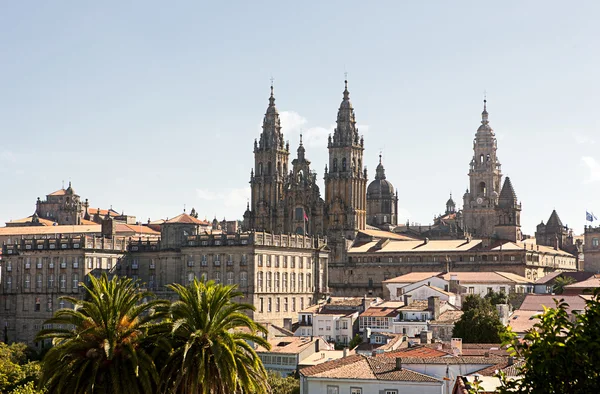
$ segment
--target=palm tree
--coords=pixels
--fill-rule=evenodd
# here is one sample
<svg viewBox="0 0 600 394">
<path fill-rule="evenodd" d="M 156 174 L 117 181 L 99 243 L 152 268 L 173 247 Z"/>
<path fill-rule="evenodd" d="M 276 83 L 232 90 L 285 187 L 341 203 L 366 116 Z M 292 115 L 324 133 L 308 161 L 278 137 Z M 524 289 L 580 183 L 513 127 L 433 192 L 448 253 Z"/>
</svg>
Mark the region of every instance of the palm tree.
<svg viewBox="0 0 600 394">
<path fill-rule="evenodd" d="M 133 279 L 113 277 L 110 281 L 105 273 L 99 278 L 89 275 L 90 287 L 83 285 L 87 293 L 84 301 L 67 295 L 60 298 L 74 305 L 74 309 L 60 309 L 45 324 L 51 324 L 52 328 L 41 330 L 35 340 L 53 339 L 53 346 L 44 357 L 40 386 L 46 388 L 48 392 L 65 393 L 141 393 L 155 392 L 158 385 L 159 374 L 147 348 L 148 341 L 153 341 L 147 335 L 155 320 L 160 318 L 160 312 L 156 312 L 166 301 L 156 300 L 145 301 L 153 297 L 152 293 L 138 290 Z"/>
<path fill-rule="evenodd" d="M 216 284 L 212 281 L 206 283 L 196 280 L 187 287 L 177 284 L 168 286 L 178 295 L 179 300 L 170 305 L 169 320 L 164 324 L 170 329 L 172 349 L 161 374 L 161 378 L 163 391 L 190 394 L 263 393 L 269 392 L 266 371 L 252 344 L 256 344 L 268 349 L 270 345 L 259 333 L 267 333 L 265 328 L 248 317 L 244 312 L 255 309 L 252 305 L 232 302 L 234 298 L 242 296 L 242 293 L 236 290 L 236 286 Z"/>
<path fill-rule="evenodd" d="M 566 276 L 560 275 L 554 279 L 553 289 L 552 287 L 552 289 L 554 294 L 558 295 L 563 294 L 564 290 L 566 286 L 575 282 L 575 278 Z"/>
</svg>

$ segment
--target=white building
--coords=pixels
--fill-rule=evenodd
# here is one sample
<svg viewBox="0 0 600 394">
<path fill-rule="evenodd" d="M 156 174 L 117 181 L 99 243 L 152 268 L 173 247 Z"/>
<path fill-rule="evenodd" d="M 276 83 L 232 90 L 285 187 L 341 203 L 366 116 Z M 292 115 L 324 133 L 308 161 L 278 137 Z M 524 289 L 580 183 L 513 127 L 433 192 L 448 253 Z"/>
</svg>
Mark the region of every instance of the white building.
<svg viewBox="0 0 600 394">
<path fill-rule="evenodd" d="M 326 338 L 327 341 L 336 343 L 342 345 L 347 345 L 352 339 L 356 332 L 356 322 L 361 311 L 382 301 L 378 298 L 350 297 L 330 297 L 327 302 L 312 306 L 301 311 L 298 316 L 299 326 L 293 335 L 298 336 L 320 336 Z"/>
<path fill-rule="evenodd" d="M 402 300 L 405 293 L 409 292 L 423 285 L 429 286 L 441 289 L 447 292 L 474 294 L 484 296 L 492 291 L 510 293 L 510 292 L 523 293 L 529 293 L 533 291 L 533 283 L 524 277 L 512 273 L 502 272 L 452 272 L 448 273 L 438 272 L 414 272 L 384 281 L 382 282 L 391 300 Z"/>
<path fill-rule="evenodd" d="M 305 394 L 410 394 L 444 394 L 444 385 L 442 379 L 435 378 L 422 373 L 399 367 L 396 363 L 396 359 L 383 357 L 377 358 L 360 355 L 354 355 L 312 367 L 305 368 L 300 371 L 300 393 Z"/>
</svg>

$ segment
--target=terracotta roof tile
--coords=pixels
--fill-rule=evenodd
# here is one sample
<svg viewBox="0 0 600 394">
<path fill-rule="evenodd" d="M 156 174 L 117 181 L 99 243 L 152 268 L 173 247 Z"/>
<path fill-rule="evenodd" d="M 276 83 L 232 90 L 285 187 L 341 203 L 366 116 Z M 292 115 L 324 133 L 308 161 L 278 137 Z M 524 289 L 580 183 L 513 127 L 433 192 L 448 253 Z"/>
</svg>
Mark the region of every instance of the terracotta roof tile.
<svg viewBox="0 0 600 394">
<path fill-rule="evenodd" d="M 378 307 L 371 307 L 367 309 L 367 310 L 360 314 L 360 317 L 393 317 L 397 316 L 400 312 L 396 308 Z"/>
<path fill-rule="evenodd" d="M 183 213 L 171 219 L 170 219 L 165 222 L 166 224 L 179 223 L 194 224 L 205 225 L 209 225 L 209 222 L 200 220 L 185 213 Z"/>
<path fill-rule="evenodd" d="M 459 356 L 455 357 L 441 357 L 433 358 L 411 357 L 401 357 L 402 364 L 449 364 L 453 365 L 458 364 L 471 364 L 494 365 L 502 362 L 504 358 L 497 356 L 486 357 L 470 356 Z"/>
<path fill-rule="evenodd" d="M 301 369 L 300 373 L 305 376 L 310 377 L 361 379 L 392 381 L 427 382 L 442 382 L 432 377 L 420 373 L 405 369 L 396 369 L 396 364 L 394 359 L 379 359 L 357 354 L 340 359 Z"/>
<path fill-rule="evenodd" d="M 448 356 L 450 353 L 439 350 L 422 346 L 424 347 L 419 346 L 419 347 L 408 348 L 386 353 L 380 354 L 375 357 L 390 357 L 394 358 L 401 357 L 409 357 L 428 358 Z"/>
</svg>

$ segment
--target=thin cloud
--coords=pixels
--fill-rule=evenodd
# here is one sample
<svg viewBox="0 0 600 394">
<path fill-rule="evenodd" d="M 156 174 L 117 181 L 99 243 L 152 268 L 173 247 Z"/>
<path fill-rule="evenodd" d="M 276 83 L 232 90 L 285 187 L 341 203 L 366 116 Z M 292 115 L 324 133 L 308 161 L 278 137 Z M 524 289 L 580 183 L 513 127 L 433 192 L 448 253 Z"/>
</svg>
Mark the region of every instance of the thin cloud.
<svg viewBox="0 0 600 394">
<path fill-rule="evenodd" d="M 589 177 L 582 182 L 584 183 L 590 183 L 600 181 L 600 164 L 594 157 L 585 156 L 581 158 L 582 163 L 589 169 Z"/>
</svg>

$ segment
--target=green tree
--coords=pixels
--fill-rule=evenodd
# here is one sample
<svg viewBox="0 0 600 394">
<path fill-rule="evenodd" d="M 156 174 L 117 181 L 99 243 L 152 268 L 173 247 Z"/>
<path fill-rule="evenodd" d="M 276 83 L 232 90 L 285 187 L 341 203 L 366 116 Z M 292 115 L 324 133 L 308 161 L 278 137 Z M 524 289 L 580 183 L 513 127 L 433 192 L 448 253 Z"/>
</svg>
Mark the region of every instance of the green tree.
<svg viewBox="0 0 600 394">
<path fill-rule="evenodd" d="M 110 281 L 105 273 L 99 279 L 89 275 L 90 286 L 83 286 L 86 292 L 86 301 L 67 296 L 60 298 L 73 304 L 75 309 L 60 309 L 46 323 L 51 324 L 53 328 L 42 330 L 38 335 L 36 340 L 53 339 L 53 346 L 44 356 L 40 386 L 53 393 L 142 393 L 155 392 L 158 384 L 159 374 L 151 356 L 146 350 L 146 342 L 154 340 L 148 336 L 148 331 L 161 315 L 154 311 L 166 302 L 153 299 L 152 293 L 138 290 L 133 279 L 114 277 Z"/>
<path fill-rule="evenodd" d="M 576 315 L 573 320 L 567 311 L 568 305 L 562 300 L 555 300 L 557 308 L 545 308 L 539 322 L 521 340 L 512 331 L 508 331 L 505 342 L 514 355 L 524 360 L 520 377 L 512 381 L 503 378 L 504 384 L 500 391 L 502 393 L 570 393 L 577 394 L 600 393 L 600 290 L 596 289 L 593 299 L 587 301 L 586 312 Z"/>
<path fill-rule="evenodd" d="M 566 286 L 575 282 L 575 279 L 572 277 L 560 275 L 554 279 L 554 283 L 552 289 L 554 294 L 559 295 L 563 294 L 564 290 Z"/>
<path fill-rule="evenodd" d="M 468 295 L 465 299 L 462 306 L 463 314 L 459 320 L 455 324 L 453 332 L 453 337 L 462 338 L 464 343 L 497 343 L 501 342 L 501 336 L 506 330 L 499 318 L 498 312 L 493 304 L 486 298 L 482 298 L 478 295 Z"/>
<path fill-rule="evenodd" d="M 7 393 L 20 392 L 28 386 L 33 386 L 33 382 L 39 378 L 40 368 L 39 362 L 32 360 L 31 353 L 25 344 L 21 343 L 15 343 L 8 345 L 4 343 L 0 343 L 0 393 Z"/>
<path fill-rule="evenodd" d="M 272 391 L 272 394 L 300 394 L 300 384 L 299 379 L 292 376 L 282 377 L 278 374 L 274 372 L 268 372 L 268 381 Z"/>
<path fill-rule="evenodd" d="M 248 317 L 245 312 L 254 309 L 253 305 L 233 302 L 234 298 L 244 296 L 235 287 L 216 284 L 211 281 L 206 283 L 196 280 L 187 287 L 177 284 L 169 286 L 180 298 L 169 307 L 169 320 L 164 325 L 169 328 L 172 348 L 161 375 L 163 390 L 167 392 L 214 394 L 245 393 L 265 393 L 269 391 L 266 371 L 252 344 L 256 344 L 269 349 L 270 345 L 259 333 L 266 334 L 266 329 Z"/>
<path fill-rule="evenodd" d="M 489 293 L 484 296 L 484 298 L 489 300 L 492 305 L 504 304 L 508 304 L 509 303 L 509 299 L 508 295 L 504 292 L 494 292 L 492 289 Z"/>
<path fill-rule="evenodd" d="M 352 338 L 348 346 L 350 349 L 354 349 L 356 346 L 360 345 L 363 341 L 363 339 L 361 335 L 357 334 Z"/>
</svg>

